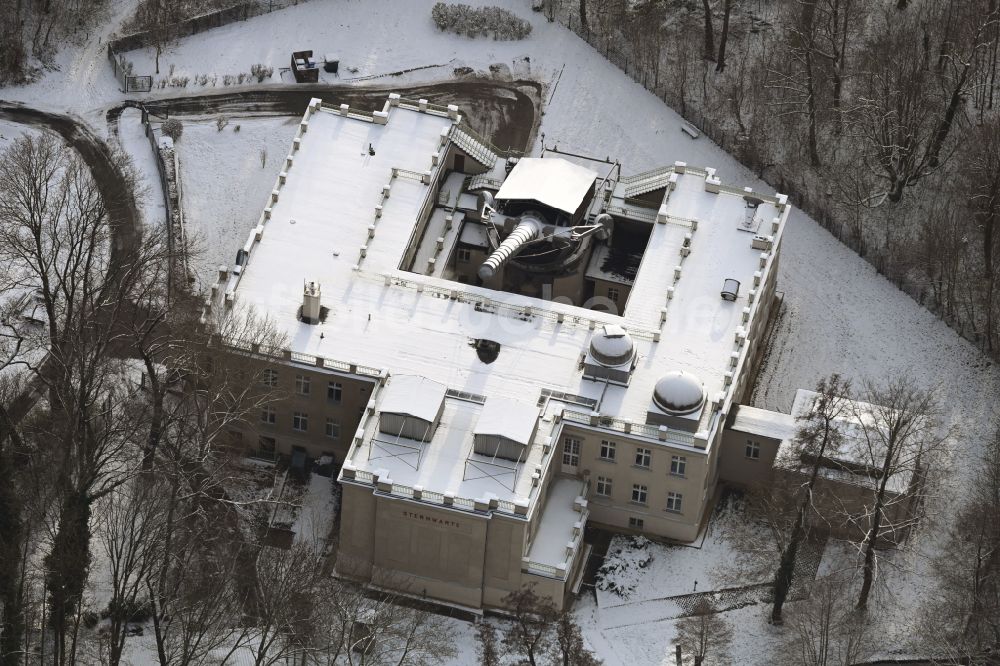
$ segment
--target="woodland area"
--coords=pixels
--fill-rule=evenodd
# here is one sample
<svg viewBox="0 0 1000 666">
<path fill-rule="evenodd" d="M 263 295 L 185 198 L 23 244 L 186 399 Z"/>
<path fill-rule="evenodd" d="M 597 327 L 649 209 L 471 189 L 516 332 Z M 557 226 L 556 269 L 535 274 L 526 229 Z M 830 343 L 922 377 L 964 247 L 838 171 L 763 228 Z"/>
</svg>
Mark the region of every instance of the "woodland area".
<svg viewBox="0 0 1000 666">
<path fill-rule="evenodd" d="M 766 180 L 869 261 L 889 279 L 993 357 L 1000 355 L 1000 141 L 998 54 L 1000 8 L 995 0 L 701 0 L 548 0 L 543 11 L 570 28 Z"/>
</svg>

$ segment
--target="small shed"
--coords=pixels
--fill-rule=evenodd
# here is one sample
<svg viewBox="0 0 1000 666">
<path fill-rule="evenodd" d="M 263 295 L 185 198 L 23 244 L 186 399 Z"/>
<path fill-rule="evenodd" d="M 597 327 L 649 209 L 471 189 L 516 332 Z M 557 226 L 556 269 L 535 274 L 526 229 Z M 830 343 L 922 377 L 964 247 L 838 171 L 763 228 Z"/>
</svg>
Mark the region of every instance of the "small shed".
<svg viewBox="0 0 1000 666">
<path fill-rule="evenodd" d="M 379 432 L 386 434 L 426 442 L 431 440 L 438 425 L 443 411 L 446 389 L 444 385 L 422 376 L 410 375 L 396 375 L 391 378 L 384 389 L 379 409 Z"/>
<path fill-rule="evenodd" d="M 527 450 L 535 436 L 539 416 L 539 412 L 536 406 L 501 397 L 488 397 L 478 419 L 474 432 L 474 453 L 516 461 L 525 459 Z"/>
</svg>

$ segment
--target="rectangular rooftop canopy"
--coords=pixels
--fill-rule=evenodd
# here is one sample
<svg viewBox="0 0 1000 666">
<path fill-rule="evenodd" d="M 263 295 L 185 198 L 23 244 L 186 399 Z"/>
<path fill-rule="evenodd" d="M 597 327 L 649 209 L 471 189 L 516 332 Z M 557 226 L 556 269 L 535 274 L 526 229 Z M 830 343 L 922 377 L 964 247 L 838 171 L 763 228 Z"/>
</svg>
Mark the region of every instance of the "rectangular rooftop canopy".
<svg viewBox="0 0 1000 666">
<path fill-rule="evenodd" d="M 434 422 L 440 412 L 446 393 L 446 386 L 422 376 L 410 375 L 393 375 L 383 391 L 379 412 L 384 413 L 400 414 L 417 418 L 429 422 Z"/>
<path fill-rule="evenodd" d="M 496 195 L 496 199 L 519 200 L 533 200 L 556 209 L 572 214 L 578 209 L 599 175 L 595 172 L 561 158 L 521 158 L 513 168 Z"/>
<path fill-rule="evenodd" d="M 497 436 L 505 438 L 525 446 L 530 445 L 538 418 L 539 412 L 536 406 L 497 396 L 492 396 L 487 399 L 478 419 L 474 432 L 475 436 Z"/>
</svg>

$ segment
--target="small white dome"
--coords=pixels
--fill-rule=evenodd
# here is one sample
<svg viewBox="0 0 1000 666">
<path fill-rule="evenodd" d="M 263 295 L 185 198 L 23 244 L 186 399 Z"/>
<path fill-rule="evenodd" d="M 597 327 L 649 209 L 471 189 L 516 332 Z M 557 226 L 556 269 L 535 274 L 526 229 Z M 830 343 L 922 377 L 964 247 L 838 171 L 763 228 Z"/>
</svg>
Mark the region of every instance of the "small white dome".
<svg viewBox="0 0 1000 666">
<path fill-rule="evenodd" d="M 701 408 L 705 400 L 705 393 L 703 385 L 695 375 L 684 371 L 671 371 L 662 377 L 656 384 L 653 397 L 654 403 L 661 409 L 669 414 L 676 415 L 684 415 L 693 413 Z"/>
<path fill-rule="evenodd" d="M 620 326 L 613 324 L 603 325 L 602 330 L 593 336 L 590 343 L 590 351 L 595 360 L 602 365 L 610 367 L 623 365 L 630 362 L 634 355 L 634 346 L 631 336 Z"/>
</svg>

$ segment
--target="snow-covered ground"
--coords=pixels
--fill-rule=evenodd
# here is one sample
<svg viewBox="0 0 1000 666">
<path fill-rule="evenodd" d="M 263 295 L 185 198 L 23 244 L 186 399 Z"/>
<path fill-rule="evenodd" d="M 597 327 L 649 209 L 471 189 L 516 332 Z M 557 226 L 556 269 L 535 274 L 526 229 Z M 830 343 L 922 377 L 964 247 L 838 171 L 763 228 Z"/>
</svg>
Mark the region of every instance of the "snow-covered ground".
<svg viewBox="0 0 1000 666">
<path fill-rule="evenodd" d="M 144 133 L 140 111 L 133 109 L 125 109 L 119 121 L 119 142 L 122 148 L 131 158 L 138 174 L 137 191 L 137 204 L 142 215 L 143 222 L 148 226 L 163 226 L 166 221 L 165 204 L 156 164 L 156 158 L 149 140 Z"/>
<path fill-rule="evenodd" d="M 448 78 L 453 67 L 464 66 L 484 72 L 497 63 L 548 84 L 541 130 L 548 146 L 622 160 L 626 175 L 678 160 L 715 167 L 725 183 L 767 187 L 704 137 L 693 141 L 680 131 L 682 119 L 570 32 L 530 11 L 529 0 L 496 0 L 532 22 L 534 29 L 529 39 L 515 43 L 471 39 L 435 31 L 428 12 L 434 0 L 369 0 L 358 2 L 312 0 L 299 6 L 181 40 L 163 56 L 164 69 L 174 64 L 176 74 L 237 73 L 259 62 L 282 68 L 292 48 L 311 48 L 319 54 L 334 50 L 342 57 L 342 78 L 367 76 L 428 65 L 450 64 L 370 82 L 402 84 Z M 785 312 L 773 335 L 772 351 L 762 371 L 754 401 L 758 406 L 788 409 L 797 388 L 812 387 L 819 378 L 835 370 L 854 380 L 908 370 L 925 386 L 937 386 L 951 422 L 961 425 L 953 467 L 952 489 L 965 488 L 997 410 L 1000 374 L 976 349 L 876 273 L 873 268 L 802 213 L 794 213 L 784 235 L 778 288 L 784 292 Z M 199 221 L 213 257 L 206 265 L 228 262 L 256 216 L 277 171 L 274 166 L 259 167 L 260 148 L 267 143 L 269 165 L 284 153 L 295 127 L 274 119 L 235 120 L 219 134 L 212 121 L 188 123 L 179 144 L 188 216 Z M 123 97 L 104 59 L 103 45 L 95 37 L 84 48 L 67 48 L 56 58 L 62 68 L 32 86 L 4 90 L 4 95 L 46 108 L 73 112 L 104 132 L 104 109 Z M 589 642 L 607 664 L 673 664 L 674 621 L 638 621 L 633 625 L 608 629 L 593 598 L 583 595 L 576 608 Z M 897 559 L 902 566 L 884 571 L 897 591 L 879 631 L 887 644 L 902 642 L 928 583 L 924 555 L 936 552 L 937 540 L 928 538 Z M 766 623 L 763 607 L 751 606 L 723 614 L 738 636 L 732 648 L 733 663 L 766 664 L 783 634 Z M 456 622 L 462 653 L 452 664 L 466 664 L 474 661 L 474 628 Z M 121 0 L 100 38 L 105 39 L 133 2 Z M 129 53 L 137 72 L 152 71 L 150 53 Z M 154 96 L 179 94 L 179 88 L 154 92 Z M 242 125 L 239 136 L 231 131 L 237 121 Z"/>
<path fill-rule="evenodd" d="M 215 272 L 220 264 L 233 264 L 236 252 L 242 245 L 250 228 L 254 227 L 273 187 L 281 163 L 287 153 L 296 129 L 297 118 L 273 117 L 244 118 L 232 117 L 225 128 L 218 130 L 214 119 L 184 120 L 183 134 L 175 144 L 179 161 L 186 229 L 189 244 L 196 249 L 193 269 L 201 285 L 211 285 L 215 279 Z"/>
</svg>

